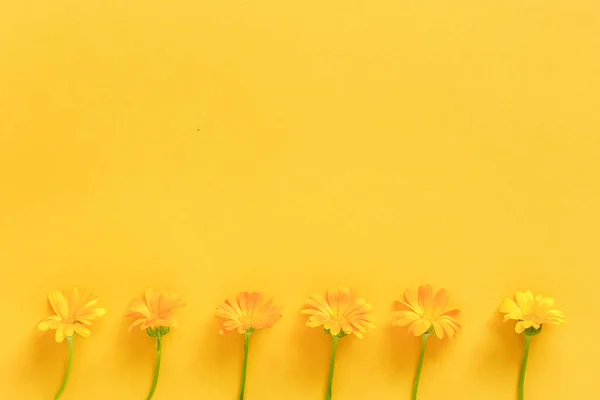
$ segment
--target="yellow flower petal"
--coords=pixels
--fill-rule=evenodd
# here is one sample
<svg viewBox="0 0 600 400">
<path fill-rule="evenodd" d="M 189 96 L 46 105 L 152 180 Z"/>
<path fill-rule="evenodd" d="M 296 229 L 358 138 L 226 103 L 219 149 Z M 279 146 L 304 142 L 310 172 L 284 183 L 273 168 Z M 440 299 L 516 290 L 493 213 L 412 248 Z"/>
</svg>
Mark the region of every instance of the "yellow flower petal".
<svg viewBox="0 0 600 400">
<path fill-rule="evenodd" d="M 90 329 L 85 326 L 81 324 L 75 324 L 74 327 L 74 332 L 79 335 L 83 337 L 88 337 L 92 334 L 91 333 Z"/>
<path fill-rule="evenodd" d="M 525 292 L 518 292 L 516 293 L 516 297 L 517 303 L 523 314 L 523 315 L 527 315 L 531 313 L 533 306 L 533 301 L 534 301 L 532 292 L 529 290 Z"/>
<path fill-rule="evenodd" d="M 509 313 L 511 314 L 516 313 L 520 313 L 522 316 L 522 312 L 521 310 L 517 304 L 513 299 L 508 298 L 504 300 L 499 308 L 499 312 L 504 313 Z"/>
<path fill-rule="evenodd" d="M 71 324 L 66 324 L 64 327 L 64 334 L 66 337 L 70 337 L 74 335 L 75 329 L 75 327 Z"/>
<path fill-rule="evenodd" d="M 62 292 L 57 290 L 52 292 L 48 295 L 48 299 L 55 313 L 63 319 L 69 318 L 69 309 L 67 301 Z"/>
<path fill-rule="evenodd" d="M 38 323 L 37 328 L 40 331 L 46 331 L 50 329 L 56 329 L 60 323 L 61 319 L 58 315 L 54 315 L 44 319 Z"/>
<path fill-rule="evenodd" d="M 64 331 L 64 327 L 63 325 L 59 325 L 56 330 L 55 335 L 55 339 L 57 342 L 61 342 L 64 340 L 65 336 Z"/>
</svg>

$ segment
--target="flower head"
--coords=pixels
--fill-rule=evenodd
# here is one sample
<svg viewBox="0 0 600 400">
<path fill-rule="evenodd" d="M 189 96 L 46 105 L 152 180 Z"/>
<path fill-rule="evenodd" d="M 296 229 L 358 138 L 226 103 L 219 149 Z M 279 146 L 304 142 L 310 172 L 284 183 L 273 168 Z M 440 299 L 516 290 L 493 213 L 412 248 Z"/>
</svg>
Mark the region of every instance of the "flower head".
<svg viewBox="0 0 600 400">
<path fill-rule="evenodd" d="M 393 314 L 393 325 L 398 326 L 404 326 L 409 325 L 408 329 L 411 334 L 418 336 L 435 332 L 436 336 L 442 340 L 445 332 L 451 338 L 462 328 L 455 318 L 460 312 L 456 309 L 446 310 L 450 294 L 444 289 L 440 289 L 434 296 L 432 286 L 426 285 L 418 288 L 418 294 L 410 290 L 406 290 L 404 294 L 404 300 L 396 301 L 395 305 L 397 309 Z"/>
<path fill-rule="evenodd" d="M 272 298 L 265 302 L 263 294 L 256 292 L 241 292 L 234 298 L 227 299 L 216 311 L 217 316 L 223 318 L 220 330 L 221 334 L 235 330 L 242 334 L 253 330 L 272 327 L 282 316 L 282 306 L 278 306 L 272 305 Z"/>
<path fill-rule="evenodd" d="M 511 320 L 516 320 L 515 331 L 519 333 L 538 334 L 543 324 L 547 323 L 559 325 L 565 323 L 565 315 L 560 311 L 552 308 L 554 304 L 554 299 L 540 295 L 534 296 L 531 290 L 523 292 L 516 292 L 515 299 L 509 297 L 503 301 L 498 311 L 505 314 L 504 321 Z"/>
<path fill-rule="evenodd" d="M 55 336 L 56 342 L 62 342 L 65 337 L 71 337 L 75 334 L 85 337 L 90 336 L 91 332 L 88 327 L 92 325 L 91 321 L 107 313 L 107 309 L 94 307 L 99 300 L 96 298 L 88 298 L 82 301 L 79 295 L 79 288 L 72 288 L 71 294 L 67 298 L 59 289 L 49 293 L 48 298 L 50 304 L 55 314 L 43 319 L 38 323 L 37 328 L 40 331 L 56 330 Z"/>
<path fill-rule="evenodd" d="M 329 289 L 324 297 L 317 294 L 310 296 L 306 308 L 301 311 L 302 314 L 310 315 L 306 323 L 307 326 L 312 327 L 323 326 L 326 331 L 333 336 L 342 336 L 354 334 L 361 339 L 367 328 L 374 328 L 373 319 L 370 313 L 372 307 L 362 298 L 358 298 L 354 292 L 347 287 L 340 287 Z"/>
<path fill-rule="evenodd" d="M 146 331 L 152 336 L 162 336 L 168 332 L 170 328 L 178 325 L 173 315 L 173 311 L 186 305 L 176 296 L 165 291 L 159 292 L 152 289 L 146 289 L 142 299 L 134 299 L 129 306 L 125 317 L 135 319 L 129 328 L 130 331 L 137 326 Z"/>
</svg>

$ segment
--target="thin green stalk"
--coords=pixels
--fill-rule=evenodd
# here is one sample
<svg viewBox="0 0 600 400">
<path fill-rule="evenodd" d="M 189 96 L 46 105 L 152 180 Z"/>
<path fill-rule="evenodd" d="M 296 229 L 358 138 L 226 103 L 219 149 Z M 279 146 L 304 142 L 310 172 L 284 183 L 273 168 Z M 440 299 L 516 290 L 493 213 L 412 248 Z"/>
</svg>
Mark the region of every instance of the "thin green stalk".
<svg viewBox="0 0 600 400">
<path fill-rule="evenodd" d="M 329 376 L 328 385 L 326 396 L 326 400 L 331 400 L 332 398 L 332 387 L 334 374 L 334 370 L 337 348 L 339 337 L 337 336 L 333 336 L 332 356 L 331 356 Z"/>
<path fill-rule="evenodd" d="M 61 396 L 66 387 L 69 377 L 72 363 L 73 345 L 73 336 L 67 336 L 67 338 L 69 349 L 69 353 L 67 366 L 65 375 L 61 386 L 55 397 L 55 400 L 58 400 Z"/>
<path fill-rule="evenodd" d="M 242 373 L 242 380 L 239 399 L 242 400 L 244 399 L 246 381 L 247 365 L 248 360 L 249 348 L 250 339 L 252 332 L 251 330 L 248 330 L 245 334 L 244 357 Z"/>
<path fill-rule="evenodd" d="M 156 389 L 159 376 L 161 359 L 162 345 L 162 337 L 158 336 L 157 339 L 157 358 L 153 383 L 151 390 L 147 398 L 147 400 L 153 399 L 152 398 Z"/>
<path fill-rule="evenodd" d="M 529 351 L 530 347 L 531 336 L 526 334 L 525 335 L 525 350 L 521 368 L 519 383 L 519 400 L 524 400 L 524 384 L 525 376 L 528 360 Z"/>
<path fill-rule="evenodd" d="M 417 396 L 420 378 L 422 367 L 423 365 L 425 352 L 426 344 L 429 334 L 427 333 L 422 336 L 422 343 L 419 361 L 418 363 L 414 384 L 413 391 L 412 400 L 416 400 Z"/>
</svg>

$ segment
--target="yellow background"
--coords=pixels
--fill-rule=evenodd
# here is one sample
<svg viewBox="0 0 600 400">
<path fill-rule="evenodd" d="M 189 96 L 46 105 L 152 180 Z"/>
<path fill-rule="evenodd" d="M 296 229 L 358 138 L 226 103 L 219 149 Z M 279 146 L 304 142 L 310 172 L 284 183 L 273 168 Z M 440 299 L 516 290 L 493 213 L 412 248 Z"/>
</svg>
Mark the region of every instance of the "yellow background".
<svg viewBox="0 0 600 400">
<path fill-rule="evenodd" d="M 49 312 L 45 293 L 75 285 L 98 296 L 111 313 L 94 325 L 90 339 L 77 339 L 73 374 L 64 399 L 145 399 L 154 368 L 155 344 L 141 330 L 128 335 L 122 315 L 130 299 L 149 286 L 178 292 L 189 305 L 178 314 L 182 326 L 165 339 L 163 370 L 155 399 L 236 399 L 242 358 L 242 336 L 219 336 L 214 310 L 223 299 L 241 290 L 261 290 L 286 307 L 284 317 L 274 328 L 253 335 L 246 399 L 323 399 L 331 340 L 319 329 L 308 329 L 298 312 L 308 295 L 338 284 L 353 286 L 372 304 L 379 325 L 362 340 L 347 337 L 340 346 L 334 389 L 336 399 L 409 399 L 419 341 L 390 326 L 390 305 L 407 289 L 426 283 L 447 288 L 462 311 L 463 331 L 455 341 L 429 346 L 419 399 L 514 399 L 523 342 L 495 311 L 502 298 L 526 287 L 553 296 L 570 321 L 565 327 L 549 327 L 533 341 L 527 385 L 528 399 L 599 398 L 598 377 L 600 182 L 600 4 L 597 0 L 333 1 L 156 1 L 3 1 L 0 14 L 0 248 L 2 323 L 0 386 L 2 399 L 51 399 L 62 379 L 67 347 L 32 332 L 38 320 Z"/>
</svg>

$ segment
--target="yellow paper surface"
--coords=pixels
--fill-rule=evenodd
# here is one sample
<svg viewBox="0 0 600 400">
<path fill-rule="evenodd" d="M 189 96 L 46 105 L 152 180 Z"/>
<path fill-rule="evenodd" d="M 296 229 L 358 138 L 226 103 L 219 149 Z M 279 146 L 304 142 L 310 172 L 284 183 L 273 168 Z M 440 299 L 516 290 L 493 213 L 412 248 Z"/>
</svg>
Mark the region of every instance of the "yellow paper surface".
<svg viewBox="0 0 600 400">
<path fill-rule="evenodd" d="M 32 332 L 37 322 L 49 312 L 45 293 L 77 285 L 99 296 L 110 314 L 94 324 L 90 339 L 76 339 L 73 375 L 63 399 L 144 399 L 150 387 L 156 346 L 141 330 L 128 335 L 122 315 L 130 300 L 148 286 L 178 292 L 189 305 L 178 313 L 181 326 L 164 340 L 162 372 L 155 399 L 235 399 L 238 391 L 243 349 L 242 336 L 219 336 L 214 311 L 220 302 L 242 290 L 260 290 L 285 306 L 283 319 L 272 328 L 252 335 L 246 399 L 323 399 L 331 341 L 321 330 L 306 328 L 298 310 L 309 295 L 339 284 L 355 287 L 372 304 L 379 326 L 361 341 L 347 337 L 340 342 L 334 387 L 336 399 L 408 399 L 419 346 L 402 328 L 390 328 L 390 307 L 403 291 L 427 283 L 450 290 L 453 304 L 463 309 L 464 330 L 453 343 L 430 342 L 421 383 L 421 399 L 514 399 L 523 343 L 495 310 L 504 297 L 528 288 L 553 296 L 570 321 L 565 327 L 549 328 L 533 339 L 527 382 L 528 399 L 562 400 L 600 395 L 597 383 L 598 346 L 600 186 L 600 4 L 596 1 L 255 1 L 3 1 L 0 14 L 0 294 L 3 318 L 0 351 L 1 399 L 51 399 L 62 379 L 67 347 Z"/>
</svg>

